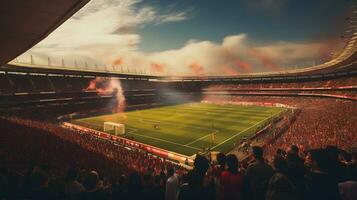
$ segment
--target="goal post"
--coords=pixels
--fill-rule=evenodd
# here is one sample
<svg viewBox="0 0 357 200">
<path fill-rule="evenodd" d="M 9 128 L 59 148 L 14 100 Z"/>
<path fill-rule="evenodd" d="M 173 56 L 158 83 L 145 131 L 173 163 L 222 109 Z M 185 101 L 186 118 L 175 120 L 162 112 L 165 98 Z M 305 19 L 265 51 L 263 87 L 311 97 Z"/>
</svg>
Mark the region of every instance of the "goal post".
<svg viewBox="0 0 357 200">
<path fill-rule="evenodd" d="M 121 135 L 125 134 L 125 125 L 123 124 L 111 122 L 104 122 L 103 129 L 105 132 L 108 131 L 113 131 L 114 129 L 114 134 L 117 135 Z"/>
</svg>

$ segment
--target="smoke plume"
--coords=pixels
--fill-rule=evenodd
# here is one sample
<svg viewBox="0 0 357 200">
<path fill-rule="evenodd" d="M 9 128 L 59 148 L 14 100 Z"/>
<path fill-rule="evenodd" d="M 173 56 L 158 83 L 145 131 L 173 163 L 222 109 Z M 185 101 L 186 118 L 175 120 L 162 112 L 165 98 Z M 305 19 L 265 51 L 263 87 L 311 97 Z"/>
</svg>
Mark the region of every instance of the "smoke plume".
<svg viewBox="0 0 357 200">
<path fill-rule="evenodd" d="M 165 71 L 165 66 L 161 64 L 153 62 L 151 62 L 150 66 L 152 71 L 156 73 L 161 73 Z"/>
<path fill-rule="evenodd" d="M 263 67 L 267 68 L 267 69 L 275 71 L 279 69 L 279 66 L 267 55 L 266 55 L 262 52 L 256 49 L 251 49 L 249 52 L 250 55 L 255 58 L 261 63 Z"/>
<path fill-rule="evenodd" d="M 111 63 L 115 66 L 119 66 L 123 64 L 124 62 L 122 58 L 120 57 L 116 59 Z"/>
<path fill-rule="evenodd" d="M 225 65 L 223 66 L 222 67 L 223 72 L 227 75 L 238 75 L 239 74 L 235 68 Z"/>
<path fill-rule="evenodd" d="M 116 106 L 114 106 L 113 111 L 117 113 L 123 113 L 125 110 L 126 105 L 126 101 L 123 88 L 122 88 L 120 80 L 111 78 L 107 78 L 97 77 L 91 81 L 86 89 L 87 90 L 94 90 L 101 96 L 115 96 L 116 98 Z"/>
<path fill-rule="evenodd" d="M 194 62 L 188 66 L 191 70 L 194 75 L 199 76 L 203 76 L 205 74 L 203 66 L 201 65 L 197 62 Z"/>
<path fill-rule="evenodd" d="M 242 71 L 240 72 L 247 73 L 251 72 L 252 65 L 251 64 L 244 61 L 239 58 L 237 58 L 235 62 L 235 65 Z"/>
</svg>

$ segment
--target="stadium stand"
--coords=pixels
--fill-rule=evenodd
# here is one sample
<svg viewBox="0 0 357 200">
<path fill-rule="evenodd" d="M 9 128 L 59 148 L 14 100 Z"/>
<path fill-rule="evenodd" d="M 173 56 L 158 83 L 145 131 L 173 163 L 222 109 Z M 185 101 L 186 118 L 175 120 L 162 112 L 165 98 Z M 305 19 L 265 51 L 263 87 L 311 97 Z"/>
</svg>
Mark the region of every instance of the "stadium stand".
<svg viewBox="0 0 357 200">
<path fill-rule="evenodd" d="M 8 50 L 0 53 L 0 199 L 141 199 L 196 199 L 252 199 L 256 200 L 291 199 L 309 199 L 357 200 L 357 140 L 356 133 L 357 73 L 356 69 L 357 45 L 354 32 L 340 55 L 325 63 L 305 69 L 233 76 L 169 77 L 122 73 L 84 69 L 65 69 L 61 66 L 37 66 L 33 63 L 29 64 L 17 63 L 4 64 L 31 47 L 45 37 L 88 2 L 87 0 L 72 0 L 62 1 L 54 0 L 51 5 L 45 1 L 5 1 L 0 4 L 10 12 L 0 12 L 1 19 L 14 19 L 12 24 L 0 19 L 0 26 L 7 32 L 0 39 L 0 48 Z M 180 103 L 206 101 L 220 103 L 245 103 L 278 104 L 294 107 L 297 111 L 283 116 L 252 137 L 242 141 L 237 150 L 245 156 L 238 159 L 235 154 L 218 154 L 216 159 L 210 160 L 203 156 L 197 155 L 192 166 L 176 162 L 141 149 L 138 145 L 122 143 L 102 138 L 90 131 L 61 127 L 58 123 L 72 118 L 111 113 L 118 102 L 116 90 L 104 94 L 89 85 L 98 78 L 104 80 L 99 87 L 104 87 L 113 79 L 120 80 L 126 100 L 126 111 Z M 42 6 L 47 11 L 35 10 L 32 6 Z M 22 13 L 28 20 L 16 18 L 18 13 Z M 41 26 L 27 26 L 42 22 Z M 40 20 L 43 15 L 49 20 Z"/>
<path fill-rule="evenodd" d="M 283 97 L 266 97 L 232 96 L 228 97 L 216 96 L 207 96 L 206 99 L 212 102 L 225 102 L 229 101 L 246 102 L 264 102 L 285 104 L 299 108 L 301 112 L 290 126 L 283 136 L 279 138 L 268 146 L 272 147 L 277 147 L 271 151 L 275 152 L 276 148 L 286 148 L 290 142 L 299 146 L 303 150 L 326 147 L 328 145 L 336 145 L 343 149 L 356 148 L 357 138 L 355 135 L 356 130 L 355 122 L 357 119 L 355 115 L 356 111 L 356 102 L 351 101 L 315 98 L 305 98 Z"/>
<path fill-rule="evenodd" d="M 285 197 L 291 199 L 313 199 L 320 198 L 327 199 L 352 198 L 355 193 L 357 155 L 341 151 L 332 145 L 325 148 L 302 151 L 296 146 L 280 149 L 273 153 L 273 159 L 267 162 L 262 148 L 253 147 L 253 158 L 248 162 L 239 162 L 234 155 L 228 155 L 224 160 L 224 155 L 219 164 L 213 163 L 209 169 L 209 162 L 205 157 L 197 156 L 193 170 L 187 171 L 176 165 L 140 151 L 132 150 L 122 146 L 113 145 L 111 142 L 49 124 L 13 118 L 7 119 L 1 118 L 0 121 L 2 130 L 10 134 L 1 134 L 1 183 L 1 198 L 8 199 L 134 199 L 165 199 L 165 193 L 174 193 L 167 196 L 174 196 L 178 195 L 178 199 L 213 199 L 217 196 L 223 199 L 228 199 L 232 195 L 239 199 L 273 199 Z M 175 167 L 176 171 L 173 178 L 171 168 Z M 282 183 L 285 189 L 281 190 Z M 172 183 L 174 177 L 176 182 Z"/>
<path fill-rule="evenodd" d="M 195 81 L 174 81 L 138 75 L 134 77 L 120 77 L 128 105 L 128 110 L 187 101 L 205 100 L 218 103 L 237 102 L 280 103 L 298 108 L 300 112 L 293 119 L 285 118 L 275 126 L 272 133 L 264 134 L 249 141 L 250 146 L 259 145 L 264 147 L 264 159 L 257 157 L 251 161 L 249 157 L 238 163 L 233 155 L 229 155 L 224 163 L 228 168 L 220 168 L 213 162 L 209 170 L 206 158 L 197 157 L 193 170 L 188 170 L 170 161 L 129 146 L 123 146 L 77 130 L 64 129 L 53 123 L 58 121 L 58 117 L 75 112 L 89 115 L 110 112 L 106 105 L 116 99 L 114 95 L 104 96 L 94 90 L 88 90 L 91 81 L 103 74 L 75 74 L 51 71 L 47 74 L 35 69 L 30 72 L 22 72 L 18 70 L 6 70 L 1 76 L 1 101 L 3 117 L 0 121 L 2 129 L 1 140 L 1 164 L 2 186 L 1 197 L 7 198 L 88 199 L 88 195 L 104 199 L 143 199 L 165 199 L 165 192 L 179 191 L 174 193 L 180 199 L 190 199 L 190 195 L 198 199 L 229 199 L 231 183 L 240 188 L 235 195 L 241 199 L 274 199 L 276 195 L 284 195 L 291 199 L 315 199 L 320 196 L 326 198 L 351 195 L 348 185 L 356 182 L 356 158 L 351 159 L 357 147 L 356 128 L 356 77 L 351 75 L 328 79 L 324 78 L 299 81 L 256 80 L 250 79 L 207 81 L 199 79 Z M 255 192 L 257 185 L 254 166 L 265 164 L 267 175 L 262 181 L 266 184 L 259 193 Z M 337 149 L 340 160 L 327 161 L 327 166 L 337 166 L 333 168 L 326 167 L 326 156 Z M 288 187 L 286 192 L 275 189 L 281 180 Z M 299 159 L 292 154 L 291 143 L 299 149 Z M 74 187 L 73 182 L 77 185 L 74 192 L 69 192 L 68 187 Z M 301 96 L 297 93 L 319 94 L 312 96 Z M 177 170 L 174 177 L 169 172 L 173 167 Z M 324 176 L 315 176 L 322 171 Z M 168 185 L 177 189 L 168 190 Z M 176 180 L 176 184 L 170 185 L 172 180 Z M 331 96 L 327 99 L 322 94 Z M 339 98 L 341 95 L 349 98 Z"/>
</svg>

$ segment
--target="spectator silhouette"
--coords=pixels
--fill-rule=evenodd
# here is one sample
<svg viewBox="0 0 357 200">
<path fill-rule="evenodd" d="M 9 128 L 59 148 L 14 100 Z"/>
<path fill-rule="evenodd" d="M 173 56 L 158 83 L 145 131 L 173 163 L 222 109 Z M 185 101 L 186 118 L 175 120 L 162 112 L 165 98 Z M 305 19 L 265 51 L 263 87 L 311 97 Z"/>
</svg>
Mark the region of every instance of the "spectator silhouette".
<svg viewBox="0 0 357 200">
<path fill-rule="evenodd" d="M 221 174 L 221 186 L 220 199 L 225 200 L 239 200 L 243 198 L 243 174 L 240 173 L 238 169 L 238 159 L 235 155 L 231 154 L 226 157 L 226 160 L 228 168 L 228 169 Z"/>
<path fill-rule="evenodd" d="M 339 190 L 336 177 L 328 173 L 329 166 L 329 160 L 327 151 L 323 149 L 314 150 L 310 151 L 311 157 L 311 172 L 305 175 L 305 179 L 306 191 L 305 199 L 310 200 L 322 199 L 327 200 L 336 200 L 340 199 Z"/>
<path fill-rule="evenodd" d="M 178 199 L 181 200 L 204 200 L 215 199 L 214 188 L 214 186 L 210 187 L 212 185 L 208 184 L 204 184 L 204 179 L 207 171 L 209 167 L 209 163 L 208 159 L 203 156 L 199 155 L 197 155 L 194 161 L 194 169 L 189 172 L 188 175 L 188 183 L 183 185 L 180 189 Z"/>
<path fill-rule="evenodd" d="M 220 197 L 221 187 L 221 183 L 220 181 L 222 172 L 225 170 L 226 164 L 226 155 L 222 153 L 218 153 L 216 157 L 217 161 L 217 163 L 212 169 L 212 174 L 214 178 L 215 189 L 216 195 L 216 199 L 219 199 Z"/>
<path fill-rule="evenodd" d="M 169 168 L 167 171 L 167 174 L 168 178 L 166 183 L 166 187 L 165 198 L 167 200 L 176 200 L 177 195 L 179 187 L 179 183 L 178 179 L 175 175 L 174 173 L 174 169 L 173 168 Z"/>
<path fill-rule="evenodd" d="M 97 172 L 95 171 L 89 171 L 84 178 L 84 184 L 85 190 L 82 194 L 82 195 L 81 199 L 86 200 L 104 199 L 108 199 L 109 197 L 109 196 L 108 192 L 104 190 L 104 189 L 100 183 L 99 176 Z"/>
<path fill-rule="evenodd" d="M 78 173 L 78 172 L 76 169 L 72 168 L 68 170 L 66 178 L 65 186 L 64 190 L 64 194 L 67 199 L 76 199 L 79 195 L 81 193 L 85 190 L 83 185 L 77 181 Z"/>
<path fill-rule="evenodd" d="M 283 200 L 287 199 L 291 200 L 295 200 L 299 199 L 297 190 L 295 186 L 289 179 L 287 175 L 289 170 L 286 162 L 284 158 L 278 155 L 274 157 L 274 170 L 275 170 L 274 174 L 270 179 L 268 187 L 266 196 L 266 200 Z"/>
<path fill-rule="evenodd" d="M 252 149 L 253 150 L 254 162 L 248 166 L 246 173 L 247 188 L 247 192 L 249 197 L 254 200 L 264 200 L 269 180 L 273 174 L 273 170 L 272 167 L 265 162 L 263 156 L 263 150 L 262 148 L 257 146 L 253 146 Z"/>
</svg>

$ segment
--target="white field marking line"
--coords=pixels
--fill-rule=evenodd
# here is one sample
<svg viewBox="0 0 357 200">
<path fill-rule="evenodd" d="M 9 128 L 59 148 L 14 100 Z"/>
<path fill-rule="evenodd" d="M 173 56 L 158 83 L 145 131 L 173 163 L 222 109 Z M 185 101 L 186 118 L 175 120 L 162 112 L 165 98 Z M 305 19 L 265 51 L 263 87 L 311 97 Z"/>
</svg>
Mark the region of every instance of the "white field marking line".
<svg viewBox="0 0 357 200">
<path fill-rule="evenodd" d="M 224 115 L 226 117 L 233 118 L 237 116 L 237 114 L 242 115 L 246 115 L 247 113 L 251 114 L 252 112 L 247 111 L 243 112 L 239 111 L 240 112 L 233 112 L 227 113 L 227 111 L 224 111 L 218 112 L 207 109 L 203 109 L 199 111 L 198 110 L 194 110 L 193 115 L 195 116 L 199 116 L 203 114 L 203 113 L 208 115 L 211 116 L 220 116 Z M 177 116 L 179 117 L 186 116 L 192 116 L 192 114 L 190 113 L 177 111 L 176 110 L 175 115 L 167 117 L 166 119 L 173 118 Z M 253 117 L 259 117 L 264 116 L 266 115 L 260 112 L 255 112 Z M 236 121 L 234 120 L 225 120 L 228 121 Z M 164 112 L 163 110 L 162 112 Z"/>
<path fill-rule="evenodd" d="M 139 118 L 138 121 L 145 123 L 161 123 L 161 121 L 156 120 L 152 120 Z"/>
<path fill-rule="evenodd" d="M 129 127 L 126 129 L 130 129 L 133 131 L 127 132 L 128 134 L 137 135 L 143 137 L 149 138 L 162 141 L 169 143 L 171 143 L 177 145 L 183 146 L 197 150 L 200 150 L 197 148 L 186 145 L 184 145 L 177 143 L 161 139 L 148 136 L 146 136 L 138 134 L 133 133 L 136 132 L 140 129 L 130 128 Z M 82 121 L 80 121 L 88 125 L 93 126 L 93 125 L 97 127 L 101 127 L 100 128 L 102 127 L 99 125 L 93 124 L 88 122 Z"/>
<path fill-rule="evenodd" d="M 135 131 L 127 132 L 130 134 L 131 134 L 138 131 L 140 129 L 135 129 Z M 138 119 L 138 121 L 142 121 L 142 122 L 146 121 L 149 121 L 144 119 L 145 120 L 143 121 L 143 119 Z M 160 121 L 155 121 L 160 123 L 162 122 Z M 185 126 L 180 126 L 180 128 L 184 127 Z M 132 129 L 134 128 L 129 128 Z M 154 121 L 154 120 L 153 119 L 153 121 Z M 164 124 L 165 124 L 165 123 L 164 122 Z M 140 134 L 139 133 L 139 135 L 140 135 Z M 144 136 L 143 135 L 143 137 L 144 137 Z M 149 136 L 148 135 L 148 137 L 149 137 Z M 187 145 L 187 144 L 186 143 L 186 145 Z"/>
<path fill-rule="evenodd" d="M 214 149 L 219 146 L 230 140 L 239 135 L 242 133 L 246 132 L 245 131 L 250 129 L 264 121 L 270 118 L 272 118 L 281 113 L 283 111 L 280 111 L 280 112 L 272 116 L 270 116 L 262 120 L 247 128 L 232 136 L 222 142 L 211 148 L 212 149 Z"/>
<path fill-rule="evenodd" d="M 143 120 L 143 122 L 149 122 L 167 124 L 177 124 L 166 120 L 178 117 L 183 117 L 192 115 L 190 114 L 192 113 L 176 111 L 176 109 L 171 110 L 173 111 L 157 110 L 152 110 L 155 112 L 172 112 L 175 114 L 170 116 L 169 116 L 162 120 L 163 121 L 158 121 L 150 119 L 143 117 L 136 117 L 136 116 L 134 117 L 140 119 L 138 120 Z M 210 108 L 199 108 L 201 109 L 193 110 L 196 115 L 195 111 L 196 112 L 205 112 L 205 114 L 210 115 L 221 115 L 226 112 L 221 110 L 217 112 L 211 110 L 213 109 Z M 249 112 L 249 110 L 246 110 L 242 112 L 241 111 L 232 113 L 228 115 L 233 117 L 238 113 L 241 114 L 245 114 Z M 205 130 L 208 130 L 208 128 L 199 127 L 199 128 L 196 126 L 190 126 L 193 128 Z M 180 109 L 183 110 L 188 110 L 190 109 L 184 108 Z M 237 111 L 234 109 L 228 109 L 231 111 Z M 183 123 L 181 127 L 184 127 L 185 123 L 184 125 Z M 230 122 L 227 120 L 222 120 L 228 122 Z M 226 115 L 227 117 L 227 114 L 225 114 Z"/>
<path fill-rule="evenodd" d="M 152 121 L 158 122 L 162 125 L 173 125 L 177 127 L 177 128 L 190 127 L 193 129 L 205 130 L 206 131 L 211 131 L 211 129 L 209 128 L 202 127 L 198 125 L 191 125 L 183 123 L 176 123 L 168 121 L 166 121 L 166 119 L 171 118 L 169 117 L 165 118 L 165 120 L 159 121 L 157 119 L 157 121 L 150 119 L 149 119 L 145 117 L 135 117 L 137 116 L 133 117 L 140 121 L 141 120 L 143 120 L 147 122 Z M 224 120 L 227 121 L 232 122 L 236 122 L 236 120 Z M 176 113 L 176 115 L 181 115 L 177 113 Z"/>
<path fill-rule="evenodd" d="M 202 112 L 207 112 L 207 111 L 219 113 L 224 113 L 228 112 L 239 113 L 243 112 L 244 113 L 248 112 L 257 111 L 257 110 L 250 109 L 252 110 L 244 109 L 245 110 L 230 109 L 226 109 L 208 108 L 199 108 L 193 109 L 185 108 L 180 108 L 182 109 L 163 110 L 156 110 L 153 112 L 167 112 L 174 111 L 172 112 L 179 111 L 177 112 L 184 111 Z"/>
<path fill-rule="evenodd" d="M 242 108 L 240 107 L 199 107 L 194 110 L 214 110 L 223 112 L 223 111 L 227 112 L 225 111 L 238 111 L 236 110 Z M 256 111 L 256 109 L 245 108 L 241 110 L 239 111 Z M 187 109 L 185 108 L 184 108 L 182 109 Z"/>
<path fill-rule="evenodd" d="M 200 149 L 186 145 L 184 145 L 177 143 L 161 139 L 148 136 L 146 136 L 138 134 L 133 133 L 138 131 L 138 129 L 132 128 L 126 128 L 129 129 L 133 130 L 127 133 L 130 134 L 135 135 L 148 138 L 161 141 L 177 145 L 182 146 L 193 149 L 197 150 L 201 150 Z M 80 121 L 88 125 L 99 127 L 102 127 L 99 125 L 93 124 L 88 122 L 82 121 Z"/>
<path fill-rule="evenodd" d="M 177 143 L 169 141 L 162 139 L 157 138 L 149 136 L 142 135 L 133 133 L 130 134 L 135 135 L 142 137 L 150 138 L 151 139 L 162 141 L 168 143 L 174 144 L 175 145 L 182 146 L 193 149 L 197 150 L 201 150 L 200 149 L 193 147 Z"/>
<path fill-rule="evenodd" d="M 132 128 L 126 128 L 131 130 L 131 131 L 127 133 L 130 134 L 131 134 L 138 131 L 138 129 Z"/>
<path fill-rule="evenodd" d="M 94 123 L 90 123 L 85 121 L 80 121 L 78 122 L 86 124 L 90 126 L 94 126 L 100 128 L 101 128 L 103 127 Z M 128 132 L 129 134 L 133 132 L 137 132 L 138 130 L 138 129 L 126 127 L 126 129 L 130 129 L 132 131 Z"/>
<path fill-rule="evenodd" d="M 190 127 L 194 129 L 199 129 L 204 130 L 208 131 L 206 130 L 211 130 L 210 128 L 206 128 L 193 125 L 186 124 L 184 123 L 176 123 L 164 120 L 160 121 L 160 124 L 163 125 L 173 125 L 177 127 L 178 125 L 178 124 L 182 125 L 179 127 L 186 127 L 184 126 Z M 136 119 L 140 121 L 140 119 L 146 120 L 150 120 L 150 119 L 143 117 L 135 117 L 137 116 L 133 117 L 134 116 L 130 117 L 135 119 L 134 120 Z"/>
<path fill-rule="evenodd" d="M 200 140 L 212 135 L 212 133 L 205 135 L 204 136 L 197 139 L 189 143 L 185 144 L 186 145 L 190 145 Z M 217 133 L 220 131 L 215 132 Z"/>
</svg>

